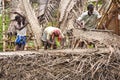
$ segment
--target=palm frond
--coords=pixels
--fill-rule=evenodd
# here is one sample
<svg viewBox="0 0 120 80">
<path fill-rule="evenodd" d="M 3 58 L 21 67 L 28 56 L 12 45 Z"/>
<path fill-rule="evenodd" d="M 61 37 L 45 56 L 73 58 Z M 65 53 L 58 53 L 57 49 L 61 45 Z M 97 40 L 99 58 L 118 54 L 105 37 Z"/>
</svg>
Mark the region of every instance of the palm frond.
<svg viewBox="0 0 120 80">
<path fill-rule="evenodd" d="M 70 29 L 68 28 L 73 28 L 74 21 L 81 13 L 84 9 L 84 6 L 83 6 L 86 2 L 88 0 L 69 0 L 65 1 L 67 0 L 62 0 L 60 4 L 60 8 L 59 6 L 60 10 L 59 8 L 60 12 L 60 17 L 59 22 L 60 20 L 60 26 L 62 27 L 59 27 L 63 30 Z"/>
<path fill-rule="evenodd" d="M 44 5 L 44 9 L 42 10 L 45 10 L 41 13 L 40 11 L 40 14 L 38 18 L 39 18 L 39 22 L 42 24 L 50 22 L 53 22 L 55 18 L 55 15 L 54 14 L 57 9 L 58 9 L 60 0 L 46 0 L 46 3 Z"/>
</svg>

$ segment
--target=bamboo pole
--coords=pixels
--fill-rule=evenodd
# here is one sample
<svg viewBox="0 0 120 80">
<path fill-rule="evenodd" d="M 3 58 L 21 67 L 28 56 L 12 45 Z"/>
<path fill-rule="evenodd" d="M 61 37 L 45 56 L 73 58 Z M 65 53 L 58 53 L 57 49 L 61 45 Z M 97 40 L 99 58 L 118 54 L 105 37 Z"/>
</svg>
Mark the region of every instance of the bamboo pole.
<svg viewBox="0 0 120 80">
<path fill-rule="evenodd" d="M 5 35 L 5 4 L 4 0 L 2 0 L 2 24 L 3 36 L 3 51 L 7 50 L 6 49 L 6 48 Z"/>
</svg>

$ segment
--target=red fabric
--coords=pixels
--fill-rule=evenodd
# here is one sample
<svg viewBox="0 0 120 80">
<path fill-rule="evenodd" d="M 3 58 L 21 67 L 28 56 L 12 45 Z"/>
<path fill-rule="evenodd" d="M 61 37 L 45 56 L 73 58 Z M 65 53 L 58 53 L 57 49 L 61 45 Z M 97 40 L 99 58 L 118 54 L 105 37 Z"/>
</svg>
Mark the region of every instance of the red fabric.
<svg viewBox="0 0 120 80">
<path fill-rule="evenodd" d="M 52 38 L 56 37 L 54 36 L 57 35 L 58 37 L 58 41 L 61 41 L 62 37 L 60 34 L 60 31 L 58 30 L 54 30 L 53 34 L 54 33 L 55 34 Z"/>
<path fill-rule="evenodd" d="M 59 35 L 58 36 L 60 35 L 60 31 L 58 30 L 54 30 L 55 35 Z"/>
</svg>

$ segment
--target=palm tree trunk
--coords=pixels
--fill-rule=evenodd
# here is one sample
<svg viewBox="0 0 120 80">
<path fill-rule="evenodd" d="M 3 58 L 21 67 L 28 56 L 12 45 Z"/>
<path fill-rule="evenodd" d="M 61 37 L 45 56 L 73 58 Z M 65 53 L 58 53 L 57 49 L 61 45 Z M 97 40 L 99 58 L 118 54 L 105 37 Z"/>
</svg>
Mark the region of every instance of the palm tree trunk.
<svg viewBox="0 0 120 80">
<path fill-rule="evenodd" d="M 25 14 L 21 0 L 11 0 L 10 5 L 10 12 L 17 12 L 23 15 L 24 14 Z M 15 15 L 16 14 L 10 14 L 10 18 L 11 20 L 14 19 Z"/>
<path fill-rule="evenodd" d="M 59 17 L 60 27 L 62 30 L 63 31 L 67 31 L 65 30 L 70 29 L 74 27 L 73 24 L 74 24 L 74 20 L 78 17 L 83 10 L 84 8 L 83 4 L 86 3 L 87 0 L 61 0 L 59 9 L 60 13 L 60 19 Z"/>
<path fill-rule="evenodd" d="M 34 9 L 33 11 L 31 4 L 30 6 L 29 0 L 22 0 L 23 6 L 24 4 L 24 9 L 26 13 L 26 18 L 27 16 L 28 22 L 29 22 L 34 35 L 36 42 L 36 46 L 37 48 L 41 46 L 41 39 L 40 38 L 42 33 L 41 29 L 42 31 L 42 27 L 39 26 L 39 23 L 35 14 Z"/>
</svg>

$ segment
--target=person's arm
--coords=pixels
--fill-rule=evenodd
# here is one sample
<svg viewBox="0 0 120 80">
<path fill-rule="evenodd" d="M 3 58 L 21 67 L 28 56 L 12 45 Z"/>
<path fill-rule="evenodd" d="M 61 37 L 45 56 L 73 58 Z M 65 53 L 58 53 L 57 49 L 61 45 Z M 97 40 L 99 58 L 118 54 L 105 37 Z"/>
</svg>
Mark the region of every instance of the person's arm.
<svg viewBox="0 0 120 80">
<path fill-rule="evenodd" d="M 55 44 L 54 40 L 53 42 L 49 40 L 46 41 L 50 44 L 53 45 Z"/>
<path fill-rule="evenodd" d="M 52 45 L 56 44 L 55 43 L 53 39 L 51 42 L 50 38 L 52 35 L 52 40 L 54 35 L 52 34 L 51 36 L 48 32 L 47 37 L 47 42 Z M 52 43 L 52 41 L 53 41 L 53 42 Z"/>
<path fill-rule="evenodd" d="M 21 30 L 25 27 L 26 27 L 28 23 L 27 23 L 21 27 L 17 24 L 16 23 L 15 27 L 17 30 Z"/>
<path fill-rule="evenodd" d="M 25 24 L 26 18 L 26 17 L 17 12 L 12 12 L 15 14 L 19 15 L 21 18 L 23 24 Z"/>
<path fill-rule="evenodd" d="M 84 25 L 83 26 L 84 23 L 82 21 L 76 20 L 76 22 L 78 25 L 78 27 L 79 25 L 81 29 Z"/>
<path fill-rule="evenodd" d="M 19 13 L 18 12 L 14 12 L 12 13 L 17 14 L 21 17 L 25 19 L 25 17 Z"/>
<path fill-rule="evenodd" d="M 80 17 L 77 18 L 79 19 L 76 19 L 76 22 L 80 28 L 84 28 L 84 18 L 86 14 L 86 12 L 82 13 Z"/>
<path fill-rule="evenodd" d="M 64 46 L 65 37 L 61 31 L 60 29 L 60 37 L 59 35 L 58 39 L 60 42 L 61 48 L 65 47 Z"/>
</svg>

